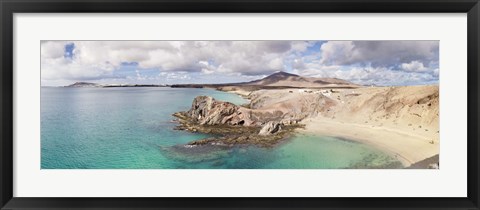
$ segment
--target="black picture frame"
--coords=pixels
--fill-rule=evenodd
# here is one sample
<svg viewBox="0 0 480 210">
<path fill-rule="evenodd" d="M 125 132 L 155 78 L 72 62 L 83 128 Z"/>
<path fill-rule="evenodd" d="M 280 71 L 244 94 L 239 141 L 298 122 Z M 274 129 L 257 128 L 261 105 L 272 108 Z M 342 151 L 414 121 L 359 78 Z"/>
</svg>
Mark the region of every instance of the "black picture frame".
<svg viewBox="0 0 480 210">
<path fill-rule="evenodd" d="M 313 209 L 451 209 L 479 209 L 479 156 L 480 148 L 478 143 L 479 137 L 479 72 L 479 20 L 480 6 L 478 0 L 351 0 L 242 0 L 140 0 L 71 0 L 0 0 L 1 20 L 1 54 L 0 58 L 1 70 L 1 80 L 0 89 L 2 126 L 0 132 L 0 155 L 1 159 L 0 170 L 0 203 L 1 209 Z M 13 111 L 16 107 L 13 103 L 13 17 L 14 13 L 168 13 L 257 13 L 261 12 L 270 13 L 388 13 L 468 13 L 468 24 L 468 152 L 468 179 L 467 198 L 417 198 L 413 197 L 405 198 L 345 198 L 39 198 L 13 197 L 13 184 L 14 180 L 13 171 Z"/>
</svg>

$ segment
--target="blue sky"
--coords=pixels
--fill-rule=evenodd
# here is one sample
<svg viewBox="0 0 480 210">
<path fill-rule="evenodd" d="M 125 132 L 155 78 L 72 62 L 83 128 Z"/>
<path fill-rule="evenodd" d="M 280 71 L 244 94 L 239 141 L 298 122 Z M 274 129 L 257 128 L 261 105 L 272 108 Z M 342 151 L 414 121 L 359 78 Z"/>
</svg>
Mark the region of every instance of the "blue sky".
<svg viewBox="0 0 480 210">
<path fill-rule="evenodd" d="M 41 46 L 41 60 L 42 86 L 61 86 L 80 81 L 101 83 L 130 84 L 170 84 L 193 83 L 223 83 L 248 81 L 261 78 L 274 72 L 283 71 L 310 77 L 334 77 L 365 85 L 408 85 L 437 84 L 439 77 L 439 41 L 42 41 Z"/>
</svg>

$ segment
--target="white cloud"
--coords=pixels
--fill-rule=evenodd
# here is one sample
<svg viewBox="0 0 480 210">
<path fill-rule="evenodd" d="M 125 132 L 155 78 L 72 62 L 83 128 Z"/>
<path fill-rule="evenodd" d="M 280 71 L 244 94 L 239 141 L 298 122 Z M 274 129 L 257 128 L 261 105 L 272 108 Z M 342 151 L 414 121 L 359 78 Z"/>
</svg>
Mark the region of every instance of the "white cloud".
<svg viewBox="0 0 480 210">
<path fill-rule="evenodd" d="M 433 74 L 435 77 L 439 77 L 439 69 L 437 68 L 433 70 Z"/>
<path fill-rule="evenodd" d="M 161 77 L 167 78 L 165 79 L 167 80 L 176 80 L 174 81 L 182 80 L 187 80 L 191 79 L 187 72 L 183 72 L 179 71 L 181 72 L 162 72 L 158 75 Z"/>
<path fill-rule="evenodd" d="M 413 61 L 409 63 L 403 63 L 401 64 L 401 68 L 406 71 L 415 72 L 422 72 L 427 70 L 429 69 L 425 67 L 422 62 L 417 61 Z"/>
<path fill-rule="evenodd" d="M 64 57 L 66 42 L 58 42 L 42 42 L 42 79 L 47 80 L 62 78 L 73 79 L 83 79 L 99 77 L 109 75 L 116 69 L 120 68 L 123 62 L 138 63 L 139 69 L 157 69 L 161 71 L 171 71 L 202 72 L 206 74 L 211 74 L 215 72 L 232 73 L 240 73 L 246 75 L 253 75 L 266 74 L 285 69 L 283 61 L 286 56 L 293 52 L 306 50 L 312 43 L 297 41 L 293 42 L 287 41 L 171 41 L 73 41 L 74 47 L 72 60 Z"/>
<path fill-rule="evenodd" d="M 302 52 L 306 51 L 309 47 L 313 46 L 316 42 L 312 41 L 293 41 L 291 45 L 291 49 L 294 51 L 298 52 Z"/>
<path fill-rule="evenodd" d="M 357 53 L 354 51 L 354 47 L 355 47 L 352 41 L 330 41 L 326 43 L 324 43 L 321 47 L 321 63 L 329 65 L 336 64 L 350 63 L 354 60 Z"/>
<path fill-rule="evenodd" d="M 348 68 L 340 66 L 317 66 L 317 68 L 308 68 L 304 70 L 296 70 L 294 73 L 313 77 L 336 78 L 347 80 L 357 84 L 366 85 L 383 85 L 387 86 L 394 85 L 408 85 L 430 83 L 436 83 L 438 79 L 438 75 L 436 76 L 427 72 L 409 72 L 394 70 L 384 67 L 373 67 L 369 66 L 363 67 L 348 67 Z"/>
<path fill-rule="evenodd" d="M 439 41 L 330 41 L 321 45 L 321 60 L 323 64 L 330 65 L 350 65 L 355 64 L 365 66 L 370 65 L 376 67 L 389 67 L 401 64 L 402 63 L 409 63 L 413 61 L 417 61 L 428 64 L 433 61 L 438 61 Z"/>
<path fill-rule="evenodd" d="M 346 41 L 330 41 L 323 44 L 321 47 L 319 59 L 314 57 L 310 60 L 305 58 L 294 60 L 293 64 L 294 72 L 302 75 L 318 77 L 334 77 L 354 82 L 360 84 L 393 85 L 432 83 L 438 82 L 438 42 L 433 41 Z"/>
<path fill-rule="evenodd" d="M 46 41 L 41 43 L 41 55 L 43 59 L 58 59 L 63 57 L 64 55 L 65 49 L 65 45 L 69 43 L 68 42 L 62 41 Z"/>
<path fill-rule="evenodd" d="M 114 66 L 109 63 L 88 64 L 84 64 L 76 61 L 67 59 L 62 57 L 63 58 L 47 59 L 42 59 L 41 74 L 42 80 L 55 80 L 59 79 L 64 80 L 73 80 L 78 79 L 82 80 L 97 79 L 103 77 L 107 77 L 111 76 L 114 70 Z"/>
<path fill-rule="evenodd" d="M 213 77 L 217 75 L 227 75 L 234 79 L 242 79 L 255 78 L 275 72 L 288 70 L 306 76 L 333 77 L 349 80 L 363 84 L 372 83 L 381 84 L 409 82 L 417 80 L 420 82 L 438 79 L 438 41 L 328 41 L 319 48 L 312 50 L 312 46 L 316 46 L 314 41 L 75 41 L 69 42 L 63 41 L 41 42 L 42 81 L 61 81 L 101 80 L 106 78 L 121 79 L 115 72 L 127 63 L 137 63 L 136 70 L 133 75 L 129 75 L 127 79 L 151 81 L 165 78 L 170 81 L 188 81 L 196 79 L 192 74 Z M 72 57 L 65 57 L 65 45 L 74 43 Z M 159 75 L 155 76 L 142 74 L 143 70 L 153 71 L 158 70 Z"/>
<path fill-rule="evenodd" d="M 201 72 L 205 74 L 213 74 L 215 71 L 215 67 L 211 65 L 210 65 L 208 61 L 200 61 L 198 62 L 201 67 Z"/>
</svg>

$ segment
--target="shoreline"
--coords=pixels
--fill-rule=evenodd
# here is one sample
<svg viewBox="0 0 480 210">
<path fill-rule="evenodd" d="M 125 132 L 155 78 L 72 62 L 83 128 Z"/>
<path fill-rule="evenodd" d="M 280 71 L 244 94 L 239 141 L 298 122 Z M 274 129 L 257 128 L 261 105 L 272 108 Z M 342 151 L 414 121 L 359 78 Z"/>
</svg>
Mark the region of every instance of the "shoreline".
<svg viewBox="0 0 480 210">
<path fill-rule="evenodd" d="M 397 159 L 406 167 L 407 167 L 426 159 L 439 154 L 439 143 L 437 142 L 431 143 L 428 136 L 423 136 L 416 134 L 410 133 L 404 130 L 387 127 L 374 127 L 353 123 L 345 123 L 321 117 L 304 119 L 305 129 L 297 131 L 300 133 L 316 135 L 324 135 L 328 136 L 346 138 L 350 140 L 369 145 L 382 151 Z"/>
<path fill-rule="evenodd" d="M 350 120 L 347 118 L 332 118 L 319 115 L 319 116 L 306 118 L 300 122 L 306 126 L 302 129 L 300 128 L 295 130 L 299 133 L 314 135 L 321 135 L 334 137 L 345 138 L 353 141 L 371 146 L 385 153 L 401 162 L 405 169 L 432 157 L 439 155 L 439 135 L 431 132 L 420 132 L 418 128 L 416 132 L 412 127 L 400 126 L 395 123 L 390 123 L 386 121 L 382 121 L 375 125 L 371 124 L 362 124 L 357 120 Z M 252 102 L 250 95 L 257 91 L 235 90 L 227 90 L 217 89 L 217 90 L 236 94 Z"/>
</svg>

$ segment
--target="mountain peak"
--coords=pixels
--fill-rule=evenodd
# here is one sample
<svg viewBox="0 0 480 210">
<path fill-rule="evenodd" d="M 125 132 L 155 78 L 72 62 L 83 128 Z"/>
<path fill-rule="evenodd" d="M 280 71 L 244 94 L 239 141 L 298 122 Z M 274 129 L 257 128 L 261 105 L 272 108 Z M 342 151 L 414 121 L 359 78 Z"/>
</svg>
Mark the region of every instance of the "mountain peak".
<svg viewBox="0 0 480 210">
<path fill-rule="evenodd" d="M 261 79 L 245 83 L 243 84 L 250 85 L 273 86 L 296 87 L 324 87 L 329 86 L 327 87 L 342 86 L 356 86 L 356 85 L 347 81 L 339 79 L 331 78 L 323 78 L 305 77 L 283 71 L 279 71 Z"/>
<path fill-rule="evenodd" d="M 275 76 L 290 76 L 299 77 L 299 75 L 293 74 L 283 71 L 279 71 L 279 72 L 274 73 L 268 76 L 268 77 Z"/>
</svg>

